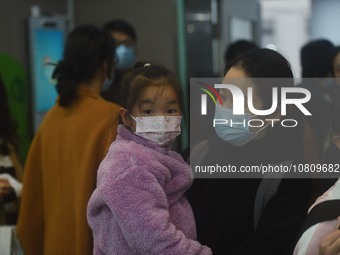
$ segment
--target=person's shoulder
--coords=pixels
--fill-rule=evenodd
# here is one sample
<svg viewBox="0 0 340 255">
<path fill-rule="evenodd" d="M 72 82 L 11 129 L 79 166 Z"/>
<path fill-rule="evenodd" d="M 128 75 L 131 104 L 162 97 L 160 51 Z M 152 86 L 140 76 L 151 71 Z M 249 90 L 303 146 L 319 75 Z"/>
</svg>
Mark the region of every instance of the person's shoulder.
<svg viewBox="0 0 340 255">
<path fill-rule="evenodd" d="M 93 100 L 93 101 L 81 106 L 84 116 L 86 119 L 90 118 L 93 120 L 108 120 L 108 122 L 118 123 L 120 106 L 116 104 L 100 99 L 102 100 Z"/>
<path fill-rule="evenodd" d="M 115 103 L 107 101 L 101 98 L 101 99 L 97 101 L 94 103 L 93 104 L 94 109 L 100 110 L 103 111 L 114 112 L 118 112 L 121 107 Z"/>
<path fill-rule="evenodd" d="M 61 106 L 60 106 L 57 104 L 56 104 L 50 109 L 49 109 L 43 117 L 38 129 L 36 133 L 36 134 L 40 133 L 44 126 L 50 124 L 48 123 L 53 123 L 56 118 L 58 118 L 60 110 L 59 110 Z"/>
<path fill-rule="evenodd" d="M 118 114 L 121 107 L 121 106 L 115 103 L 106 101 L 104 100 L 100 101 L 102 102 L 103 108 L 108 109 L 106 110 L 112 113 Z"/>
</svg>

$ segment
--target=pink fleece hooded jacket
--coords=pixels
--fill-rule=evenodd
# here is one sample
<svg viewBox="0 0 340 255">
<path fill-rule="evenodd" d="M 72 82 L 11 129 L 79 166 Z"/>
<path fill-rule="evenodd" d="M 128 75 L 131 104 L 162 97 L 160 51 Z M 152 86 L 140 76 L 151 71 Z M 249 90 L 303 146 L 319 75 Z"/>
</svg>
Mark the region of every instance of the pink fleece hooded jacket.
<svg viewBox="0 0 340 255">
<path fill-rule="evenodd" d="M 112 143 L 106 156 L 99 167 L 97 179 L 97 187 L 89 200 L 87 216 L 89 224 L 93 232 L 94 240 L 94 254 L 121 255 L 138 255 L 142 254 L 149 255 L 191 255 L 198 254 L 206 255 L 211 254 L 211 250 L 196 241 L 196 231 L 194 217 L 190 206 L 184 194 L 192 183 L 191 172 L 190 168 L 176 152 L 171 151 L 169 147 L 162 147 L 132 133 L 120 124 L 118 128 L 117 140 Z"/>
</svg>

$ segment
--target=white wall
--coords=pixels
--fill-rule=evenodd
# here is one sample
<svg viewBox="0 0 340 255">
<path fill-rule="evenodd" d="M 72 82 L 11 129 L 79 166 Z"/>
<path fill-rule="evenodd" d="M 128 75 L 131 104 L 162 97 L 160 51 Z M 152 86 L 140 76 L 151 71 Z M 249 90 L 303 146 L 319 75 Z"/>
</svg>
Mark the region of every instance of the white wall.
<svg viewBox="0 0 340 255">
<path fill-rule="evenodd" d="M 312 16 L 310 25 L 311 35 L 311 39 L 315 39 L 324 38 L 329 40 L 336 45 L 340 44 L 340 0 L 312 0 Z"/>
<path fill-rule="evenodd" d="M 301 47 L 307 42 L 309 41 L 308 23 L 310 18 L 310 4 L 309 0 L 262 0 L 261 3 L 262 10 L 261 12 L 264 32 L 262 36 L 262 47 L 266 47 L 269 44 L 274 44 L 279 52 L 285 56 L 288 59 L 292 66 L 293 72 L 295 77 L 301 77 L 300 52 Z"/>
</svg>

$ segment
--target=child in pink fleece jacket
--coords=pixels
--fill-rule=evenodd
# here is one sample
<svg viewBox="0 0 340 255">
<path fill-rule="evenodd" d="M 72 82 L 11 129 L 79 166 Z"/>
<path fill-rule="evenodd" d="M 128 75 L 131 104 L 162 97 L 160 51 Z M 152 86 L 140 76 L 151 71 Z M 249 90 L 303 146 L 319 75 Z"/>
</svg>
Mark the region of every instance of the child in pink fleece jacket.
<svg viewBox="0 0 340 255">
<path fill-rule="evenodd" d="M 175 76 L 164 67 L 138 63 L 135 67 L 124 79 L 123 83 L 121 117 L 123 124 L 118 127 L 117 139 L 112 144 L 98 171 L 97 186 L 90 199 L 88 205 L 87 219 L 94 235 L 94 254 L 121 255 L 143 254 L 148 255 L 189 255 L 200 254 L 205 255 L 212 254 L 210 249 L 196 241 L 196 230 L 194 218 L 191 208 L 184 194 L 192 183 L 191 169 L 187 163 L 183 161 L 180 155 L 170 150 L 175 137 L 180 134 L 182 107 L 181 89 Z"/>
</svg>

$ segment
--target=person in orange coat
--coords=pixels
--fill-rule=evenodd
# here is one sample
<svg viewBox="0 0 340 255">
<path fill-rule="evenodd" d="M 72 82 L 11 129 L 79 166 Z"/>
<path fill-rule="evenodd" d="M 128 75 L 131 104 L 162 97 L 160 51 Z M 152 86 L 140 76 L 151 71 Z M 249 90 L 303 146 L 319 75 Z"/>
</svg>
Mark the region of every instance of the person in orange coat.
<svg viewBox="0 0 340 255">
<path fill-rule="evenodd" d="M 89 198 L 95 188 L 97 170 L 108 149 L 109 145 L 115 138 L 119 117 L 119 106 L 103 100 L 99 94 L 105 79 L 111 78 L 113 67 L 115 48 L 115 44 L 111 36 L 91 25 L 84 25 L 76 28 L 68 37 L 65 47 L 63 59 L 56 68 L 52 76 L 58 81 L 56 86 L 59 96 L 56 104 L 46 115 L 31 145 L 25 168 L 21 205 L 17 229 L 17 234 L 25 255 L 58 254 L 86 255 L 93 253 L 93 240 L 91 231 L 86 220 L 86 209 Z"/>
</svg>

